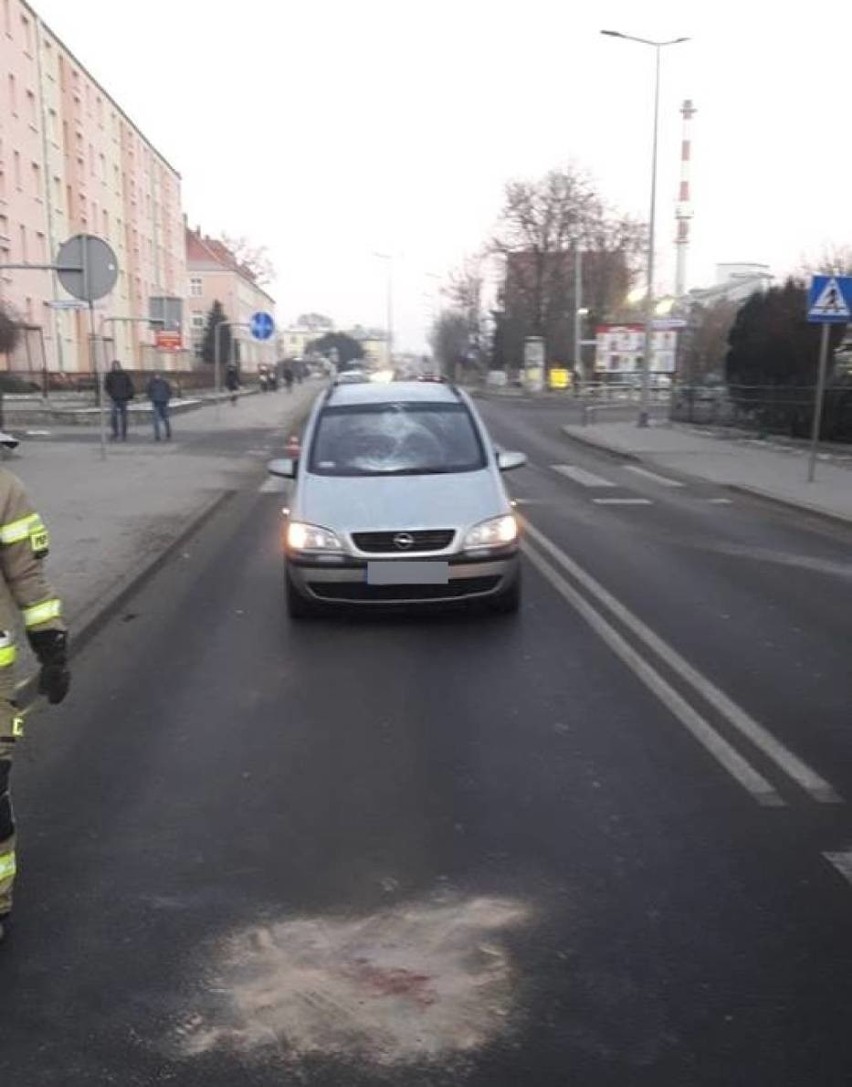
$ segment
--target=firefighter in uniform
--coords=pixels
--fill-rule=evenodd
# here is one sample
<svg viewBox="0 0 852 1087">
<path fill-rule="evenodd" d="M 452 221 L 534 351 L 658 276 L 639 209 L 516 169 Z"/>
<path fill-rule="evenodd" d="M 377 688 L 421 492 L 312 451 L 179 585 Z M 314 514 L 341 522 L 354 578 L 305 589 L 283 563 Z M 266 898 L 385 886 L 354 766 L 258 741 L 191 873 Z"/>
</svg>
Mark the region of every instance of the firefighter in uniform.
<svg viewBox="0 0 852 1087">
<path fill-rule="evenodd" d="M 53 705 L 65 699 L 70 685 L 70 675 L 67 665 L 67 634 L 62 618 L 61 603 L 44 577 L 43 561 L 48 552 L 49 537 L 42 519 L 34 510 L 20 481 L 5 469 L 0 468 L 0 942 L 6 933 L 12 902 L 12 889 L 16 871 L 15 828 L 10 793 L 10 772 L 15 744 L 21 738 L 23 721 L 15 701 L 16 632 L 22 624 L 31 647 L 40 664 L 38 691 Z"/>
</svg>

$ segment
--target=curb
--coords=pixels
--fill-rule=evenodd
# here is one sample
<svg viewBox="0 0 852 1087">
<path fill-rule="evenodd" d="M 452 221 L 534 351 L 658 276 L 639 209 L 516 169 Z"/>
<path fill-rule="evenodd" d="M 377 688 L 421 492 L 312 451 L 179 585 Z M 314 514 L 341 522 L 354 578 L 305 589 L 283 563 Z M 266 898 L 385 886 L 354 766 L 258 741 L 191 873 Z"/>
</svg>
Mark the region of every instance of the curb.
<svg viewBox="0 0 852 1087">
<path fill-rule="evenodd" d="M 173 555 L 180 548 L 239 492 L 232 490 L 226 490 L 218 493 L 201 507 L 185 524 L 176 537 L 167 544 L 140 569 L 120 580 L 109 592 L 106 600 L 86 609 L 81 613 L 79 626 L 74 630 L 70 645 L 69 657 L 72 661 L 128 601 Z M 23 709 L 29 710 L 39 697 L 36 687 L 38 673 L 25 678 L 16 689 L 16 699 Z"/>
<path fill-rule="evenodd" d="M 848 527 L 852 524 L 852 515 L 827 510 L 811 504 L 783 497 L 762 488 L 746 484 L 732 483 L 720 483 L 681 469 L 667 468 L 666 469 L 671 475 L 704 484 L 715 485 L 730 491 L 780 506 L 786 509 L 808 514 L 833 524 L 839 524 Z M 595 450 L 613 459 L 626 460 L 647 464 L 649 458 L 632 452 L 622 452 L 614 447 L 605 445 L 594 439 L 582 436 L 563 426 L 561 429 L 566 439 Z M 660 467 L 652 459 L 654 467 Z"/>
<path fill-rule="evenodd" d="M 177 535 L 160 550 L 140 569 L 119 580 L 107 593 L 107 599 L 84 608 L 79 617 L 79 626 L 74 627 L 70 644 L 69 660 L 73 660 L 139 590 L 152 577 L 168 562 L 170 558 L 220 510 L 240 492 L 232 488 L 217 493 L 189 517 Z M 25 677 L 16 688 L 16 699 L 24 711 L 30 710 L 39 697 L 36 688 L 38 673 Z M 303 425 L 313 405 L 313 400 L 294 412 L 287 424 L 287 429 L 297 429 Z"/>
<path fill-rule="evenodd" d="M 644 459 L 641 455 L 628 451 L 622 451 L 593 438 L 578 433 L 572 428 L 563 425 L 560 429 L 566 439 L 595 450 L 615 459 L 628 460 L 640 462 Z"/>
<path fill-rule="evenodd" d="M 721 484 L 730 491 L 759 499 L 766 502 L 815 517 L 835 525 L 852 526 L 852 515 L 829 511 L 813 505 L 782 497 L 761 488 L 745 484 L 731 484 Z"/>
</svg>

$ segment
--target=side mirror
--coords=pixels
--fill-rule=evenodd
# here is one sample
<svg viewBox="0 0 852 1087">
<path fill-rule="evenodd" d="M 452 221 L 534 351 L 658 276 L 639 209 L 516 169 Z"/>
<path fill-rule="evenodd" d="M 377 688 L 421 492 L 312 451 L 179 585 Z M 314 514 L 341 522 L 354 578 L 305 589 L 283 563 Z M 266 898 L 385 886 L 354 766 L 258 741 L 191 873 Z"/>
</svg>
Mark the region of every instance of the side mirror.
<svg viewBox="0 0 852 1087">
<path fill-rule="evenodd" d="M 295 479 L 297 471 L 298 462 L 292 458 L 280 458 L 269 461 L 267 465 L 267 470 L 270 474 L 281 478 L 290 479 Z"/>
<path fill-rule="evenodd" d="M 500 471 L 509 471 L 527 465 L 527 458 L 525 454 L 518 452 L 497 451 L 497 464 Z"/>
</svg>

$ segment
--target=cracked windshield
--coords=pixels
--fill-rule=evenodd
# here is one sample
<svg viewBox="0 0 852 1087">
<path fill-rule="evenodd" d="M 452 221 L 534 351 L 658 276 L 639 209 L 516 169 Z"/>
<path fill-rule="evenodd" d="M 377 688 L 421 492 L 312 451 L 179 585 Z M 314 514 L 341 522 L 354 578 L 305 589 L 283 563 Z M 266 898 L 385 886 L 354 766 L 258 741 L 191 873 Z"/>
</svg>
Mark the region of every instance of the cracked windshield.
<svg viewBox="0 0 852 1087">
<path fill-rule="evenodd" d="M 848 1087 L 852 1082 L 852 669 L 852 225 L 848 196 L 852 152 L 845 125 L 852 5 L 833 0 L 809 12 L 751 3 L 512 0 L 280 0 L 147 0 L 0 0 L 0 1087 L 735 1087 Z"/>
</svg>

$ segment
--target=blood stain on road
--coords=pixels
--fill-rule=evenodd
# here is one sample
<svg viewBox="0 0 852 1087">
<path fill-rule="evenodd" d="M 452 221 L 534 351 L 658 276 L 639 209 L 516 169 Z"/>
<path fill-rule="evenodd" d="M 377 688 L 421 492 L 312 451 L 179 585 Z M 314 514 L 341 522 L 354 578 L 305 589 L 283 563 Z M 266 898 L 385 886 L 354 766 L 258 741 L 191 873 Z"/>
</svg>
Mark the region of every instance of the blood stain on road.
<svg viewBox="0 0 852 1087">
<path fill-rule="evenodd" d="M 500 941 L 500 934 L 523 924 L 530 917 L 529 907 L 514 900 L 481 896 L 464 900 L 410 903 L 357 919 L 333 917 L 301 918 L 248 928 L 229 937 L 214 949 L 213 962 L 205 968 L 209 1006 L 196 1008 L 174 1033 L 185 1058 L 222 1048 L 268 1060 L 272 1054 L 289 1064 L 317 1055 L 386 1067 L 415 1062 L 438 1062 L 471 1055 L 511 1031 L 519 989 L 509 952 Z"/>
</svg>

